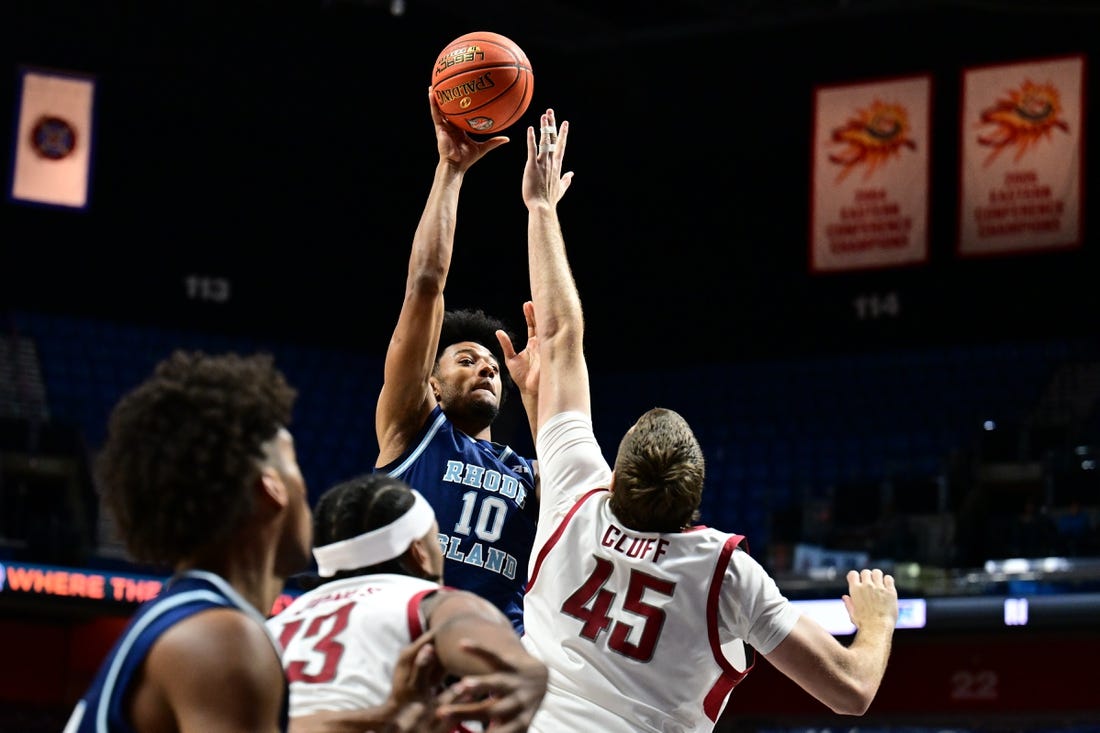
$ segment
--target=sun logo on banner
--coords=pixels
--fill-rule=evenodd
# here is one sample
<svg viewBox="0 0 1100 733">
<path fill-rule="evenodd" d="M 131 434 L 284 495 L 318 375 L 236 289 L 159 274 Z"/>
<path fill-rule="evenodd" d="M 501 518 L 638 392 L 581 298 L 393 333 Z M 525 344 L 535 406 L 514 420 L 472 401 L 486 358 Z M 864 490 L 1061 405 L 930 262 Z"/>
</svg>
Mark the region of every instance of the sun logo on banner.
<svg viewBox="0 0 1100 733">
<path fill-rule="evenodd" d="M 1018 147 L 1013 161 L 1018 161 L 1043 138 L 1049 139 L 1055 127 L 1069 133 L 1069 125 L 1060 118 L 1062 111 L 1059 92 L 1052 84 L 1040 85 L 1026 79 L 1018 90 L 1011 91 L 992 106 L 982 111 L 978 128 L 993 127 L 987 134 L 978 134 L 977 143 L 993 148 L 983 164 L 987 166 L 1009 147 Z"/>
<path fill-rule="evenodd" d="M 840 183 L 859 166 L 866 166 L 864 180 L 869 179 L 874 172 L 890 158 L 899 156 L 903 147 L 915 150 L 917 146 L 910 136 L 911 132 L 907 110 L 901 105 L 887 104 L 877 100 L 869 107 L 859 111 L 843 125 L 834 129 L 831 138 L 832 142 L 844 145 L 844 149 L 837 153 L 829 155 L 829 161 L 842 167 L 835 181 Z"/>
</svg>

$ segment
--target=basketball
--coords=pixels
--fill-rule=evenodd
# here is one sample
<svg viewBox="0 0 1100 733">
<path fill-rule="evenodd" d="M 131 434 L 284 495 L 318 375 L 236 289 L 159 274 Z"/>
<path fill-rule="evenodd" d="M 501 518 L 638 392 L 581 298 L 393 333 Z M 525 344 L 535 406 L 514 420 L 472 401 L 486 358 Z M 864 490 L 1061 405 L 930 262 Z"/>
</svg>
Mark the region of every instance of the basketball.
<svg viewBox="0 0 1100 733">
<path fill-rule="evenodd" d="M 491 32 L 472 32 L 454 39 L 440 53 L 432 73 L 431 84 L 437 103 L 445 118 L 468 133 L 494 134 L 514 124 L 526 110 L 533 95 L 533 71 L 527 56 L 520 46 L 505 36 Z"/>
</svg>

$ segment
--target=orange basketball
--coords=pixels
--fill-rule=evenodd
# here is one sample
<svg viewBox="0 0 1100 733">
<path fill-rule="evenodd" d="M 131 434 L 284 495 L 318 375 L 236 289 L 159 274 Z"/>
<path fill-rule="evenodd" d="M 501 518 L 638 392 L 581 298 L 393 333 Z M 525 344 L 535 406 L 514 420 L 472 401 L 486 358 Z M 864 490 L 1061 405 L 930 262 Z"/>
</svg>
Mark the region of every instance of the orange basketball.
<svg viewBox="0 0 1100 733">
<path fill-rule="evenodd" d="M 460 36 L 448 44 L 439 55 L 432 73 L 431 85 L 439 108 L 449 121 L 468 132 L 480 134 L 495 134 L 515 123 L 528 107 L 533 95 L 533 71 L 525 52 L 509 38 L 493 32 L 474 32 Z"/>
</svg>

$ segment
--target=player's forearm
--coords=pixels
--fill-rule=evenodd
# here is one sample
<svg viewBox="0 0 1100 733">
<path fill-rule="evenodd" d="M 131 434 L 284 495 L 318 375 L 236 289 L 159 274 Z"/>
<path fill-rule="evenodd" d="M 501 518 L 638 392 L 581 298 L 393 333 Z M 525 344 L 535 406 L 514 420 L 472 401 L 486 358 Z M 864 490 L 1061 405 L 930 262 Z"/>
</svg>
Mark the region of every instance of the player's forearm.
<svg viewBox="0 0 1100 733">
<path fill-rule="evenodd" d="M 847 671 L 858 702 L 858 714 L 865 712 L 877 693 L 886 670 L 892 646 L 893 624 L 883 623 L 866 624 L 858 630 L 854 640 L 848 648 L 848 660 Z"/>
<path fill-rule="evenodd" d="M 890 652 L 892 630 L 882 626 L 877 626 L 870 628 L 861 628 L 851 645 L 839 652 L 835 660 L 832 681 L 818 697 L 833 711 L 839 714 L 860 716 L 865 713 L 874 699 L 883 678 Z"/>
<path fill-rule="evenodd" d="M 803 615 L 783 641 L 765 656 L 771 664 L 835 713 L 849 715 L 862 715 L 870 705 L 881 682 L 890 650 L 892 626 L 879 622 L 862 624 L 856 638 L 847 647 L 819 624 L 808 617 Z"/>
<path fill-rule="evenodd" d="M 528 421 L 531 436 L 532 446 L 537 442 L 537 434 L 538 394 L 536 390 L 526 390 L 521 393 L 521 399 Z"/>
<path fill-rule="evenodd" d="M 409 264 L 409 280 L 411 286 L 417 279 L 433 277 L 441 281 L 445 280 L 450 264 L 457 221 L 457 211 L 463 173 L 444 161 L 440 161 L 437 166 L 431 189 L 415 233 Z"/>
<path fill-rule="evenodd" d="M 543 205 L 530 209 L 528 226 L 530 275 L 532 292 L 539 332 L 540 344 L 560 337 L 564 334 L 580 338 L 582 334 L 575 332 L 582 327 L 581 305 L 577 287 L 568 261 L 562 232 L 556 210 L 553 206 Z"/>
</svg>

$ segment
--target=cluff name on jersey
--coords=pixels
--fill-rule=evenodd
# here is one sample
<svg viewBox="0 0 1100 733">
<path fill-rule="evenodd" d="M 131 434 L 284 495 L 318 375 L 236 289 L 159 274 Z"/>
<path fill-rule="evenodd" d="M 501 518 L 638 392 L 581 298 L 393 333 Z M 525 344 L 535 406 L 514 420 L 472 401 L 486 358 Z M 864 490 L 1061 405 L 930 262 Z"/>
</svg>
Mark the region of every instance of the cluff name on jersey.
<svg viewBox="0 0 1100 733">
<path fill-rule="evenodd" d="M 669 540 L 661 538 L 636 536 L 629 534 L 615 525 L 610 523 L 601 540 L 601 544 L 629 557 L 645 559 L 652 551 L 651 561 L 655 562 L 666 552 L 666 548 L 670 544 Z"/>
</svg>

